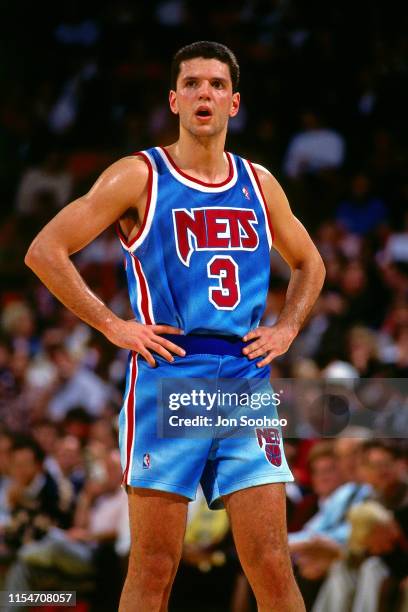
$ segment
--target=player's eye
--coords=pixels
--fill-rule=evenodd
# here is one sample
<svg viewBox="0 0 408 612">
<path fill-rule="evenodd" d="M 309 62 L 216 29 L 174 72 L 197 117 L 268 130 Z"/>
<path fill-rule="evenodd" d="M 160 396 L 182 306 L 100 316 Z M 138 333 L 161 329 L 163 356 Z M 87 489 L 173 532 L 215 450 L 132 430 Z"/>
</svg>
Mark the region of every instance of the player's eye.
<svg viewBox="0 0 408 612">
<path fill-rule="evenodd" d="M 212 82 L 212 86 L 217 89 L 221 89 L 223 86 L 223 82 L 219 80 L 215 80 Z"/>
<path fill-rule="evenodd" d="M 185 84 L 187 88 L 188 87 L 194 87 L 196 85 L 196 81 L 192 79 L 191 80 L 187 80 Z"/>
</svg>

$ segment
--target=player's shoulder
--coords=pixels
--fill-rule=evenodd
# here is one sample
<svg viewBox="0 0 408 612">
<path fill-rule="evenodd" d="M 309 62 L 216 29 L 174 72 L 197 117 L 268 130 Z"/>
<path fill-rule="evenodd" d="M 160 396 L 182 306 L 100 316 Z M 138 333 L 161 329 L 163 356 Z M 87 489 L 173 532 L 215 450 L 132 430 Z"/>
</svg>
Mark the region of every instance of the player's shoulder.
<svg viewBox="0 0 408 612">
<path fill-rule="evenodd" d="M 251 164 L 253 171 L 256 175 L 263 189 L 273 190 L 280 188 L 279 182 L 272 173 L 271 171 L 261 164 L 252 162 Z"/>
<path fill-rule="evenodd" d="M 147 182 L 149 178 L 149 168 L 144 158 L 138 155 L 130 155 L 121 158 L 115 161 L 105 169 L 101 177 L 109 182 L 114 181 L 119 185 L 124 185 L 128 183 L 136 187 L 139 186 L 143 187 Z"/>
<path fill-rule="evenodd" d="M 111 167 L 116 169 L 118 171 L 123 171 L 124 173 L 128 173 L 140 175 L 141 177 L 146 176 L 147 178 L 149 171 L 149 165 L 147 160 L 145 156 L 140 153 L 136 153 L 131 155 L 125 156 L 113 163 Z"/>
</svg>

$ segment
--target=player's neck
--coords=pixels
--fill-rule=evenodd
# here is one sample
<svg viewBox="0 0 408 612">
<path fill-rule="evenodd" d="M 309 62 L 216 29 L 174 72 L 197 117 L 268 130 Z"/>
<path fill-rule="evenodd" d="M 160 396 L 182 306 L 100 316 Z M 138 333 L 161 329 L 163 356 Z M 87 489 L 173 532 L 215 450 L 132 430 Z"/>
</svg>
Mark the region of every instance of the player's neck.
<svg viewBox="0 0 408 612">
<path fill-rule="evenodd" d="M 190 134 L 180 134 L 179 140 L 167 148 L 179 168 L 195 178 L 211 183 L 218 183 L 224 181 L 228 176 L 229 169 L 227 160 L 224 154 L 225 138 L 225 134 L 220 134 L 220 137 L 198 138 Z"/>
</svg>

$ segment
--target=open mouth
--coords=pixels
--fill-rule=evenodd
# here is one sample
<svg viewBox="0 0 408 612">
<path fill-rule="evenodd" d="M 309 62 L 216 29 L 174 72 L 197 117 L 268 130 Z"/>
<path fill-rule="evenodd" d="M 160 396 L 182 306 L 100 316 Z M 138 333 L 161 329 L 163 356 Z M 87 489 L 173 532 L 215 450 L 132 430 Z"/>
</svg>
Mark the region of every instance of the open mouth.
<svg viewBox="0 0 408 612">
<path fill-rule="evenodd" d="M 201 118 L 208 118 L 212 116 L 212 114 L 210 110 L 206 108 L 200 108 L 196 111 L 195 115 Z"/>
</svg>

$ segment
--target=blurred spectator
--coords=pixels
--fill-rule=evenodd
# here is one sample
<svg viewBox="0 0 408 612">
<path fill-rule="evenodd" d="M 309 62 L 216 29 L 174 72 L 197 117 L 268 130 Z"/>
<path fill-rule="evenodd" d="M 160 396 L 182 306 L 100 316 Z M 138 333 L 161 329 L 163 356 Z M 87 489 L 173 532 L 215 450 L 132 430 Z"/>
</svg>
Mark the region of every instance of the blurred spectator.
<svg viewBox="0 0 408 612">
<path fill-rule="evenodd" d="M 313 612 L 344 612 L 349 610 L 356 612 L 378 609 L 382 598 L 384 609 L 397 609 L 398 589 L 400 582 L 405 579 L 408 573 L 408 483 L 405 464 L 400 461 L 400 454 L 396 446 L 391 443 L 378 440 L 365 441 L 362 450 L 361 473 L 363 479 L 373 487 L 374 494 L 380 503 L 368 502 L 354 506 L 349 513 L 349 517 L 351 528 L 345 560 L 334 564 L 313 608 Z M 388 577 L 388 593 L 384 592 L 382 597 L 382 586 Z M 390 585 L 394 587 L 394 593 L 390 592 Z"/>
<path fill-rule="evenodd" d="M 38 349 L 39 344 L 39 340 L 36 335 L 34 314 L 28 304 L 21 301 L 13 300 L 5 306 L 2 313 L 1 322 L 3 330 L 11 339 L 13 349 L 17 352 L 26 353 L 29 357 L 33 356 Z"/>
<path fill-rule="evenodd" d="M 59 439 L 54 455 L 55 467 L 55 475 L 57 480 L 62 478 L 69 481 L 76 497 L 80 492 L 84 485 L 86 476 L 84 463 L 79 439 L 72 435 L 65 435 Z"/>
<path fill-rule="evenodd" d="M 118 572 L 115 566 L 114 545 L 122 525 L 128 523 L 127 495 L 120 485 L 121 479 L 121 464 L 118 450 L 107 454 L 104 461 L 105 474 L 104 479 L 99 482 L 89 480 L 80 495 L 72 528 L 63 530 L 55 527 L 49 530 L 46 536 L 39 541 L 26 544 L 19 550 L 18 560 L 10 570 L 6 579 L 6 587 L 10 590 L 29 590 L 44 579 L 43 571 L 47 569 L 48 581 L 52 572 L 60 572 L 72 580 L 72 584 L 84 577 L 92 577 L 98 581 L 99 590 L 96 590 L 100 599 L 102 591 L 112 606 L 112 594 L 117 603 L 120 590 L 120 584 Z M 104 567 L 106 574 L 98 576 L 98 551 L 109 543 L 112 547 L 111 568 Z M 119 562 L 116 557 L 116 567 Z"/>
<path fill-rule="evenodd" d="M 397 262 L 408 264 L 408 213 L 405 211 L 403 225 L 399 230 L 391 234 L 388 238 L 384 252 L 384 258 L 386 263 Z"/>
<path fill-rule="evenodd" d="M 351 181 L 351 189 L 350 197 L 342 201 L 339 205 L 336 212 L 336 220 L 349 232 L 359 235 L 364 235 L 377 228 L 380 224 L 385 222 L 387 218 L 386 208 L 381 199 L 374 197 L 370 191 L 371 189 L 370 181 L 366 174 L 361 173 L 355 175 Z"/>
<path fill-rule="evenodd" d="M 22 176 L 18 189 L 16 199 L 16 209 L 21 215 L 28 216 L 34 216 L 43 212 L 39 208 L 39 204 L 38 195 L 46 193 L 52 195 L 57 209 L 63 207 L 69 202 L 72 192 L 72 178 L 67 170 L 64 156 L 59 151 L 51 151 L 46 156 L 41 166 L 28 168 Z M 50 218 L 57 211 L 53 210 L 46 211 Z"/>
<path fill-rule="evenodd" d="M 2 510 L 9 513 L 9 520 L 5 523 L 4 536 L 4 541 L 11 557 L 15 556 L 22 545 L 34 540 L 41 539 L 53 525 L 67 525 L 69 521 L 69 516 L 61 505 L 61 498 L 56 481 L 43 468 L 44 454 L 38 444 L 31 438 L 18 437 L 14 440 L 10 455 L 9 480 L 4 491 L 4 505 Z"/>
<path fill-rule="evenodd" d="M 362 456 L 360 469 L 363 480 L 372 486 L 379 501 L 388 509 L 393 510 L 408 506 L 408 482 L 405 463 L 402 459 L 398 448 L 394 443 L 378 440 L 370 440 L 365 442 L 362 448 Z"/>
<path fill-rule="evenodd" d="M 1 557 L 2 539 L 4 526 L 9 522 L 9 511 L 7 501 L 7 494 L 10 484 L 9 472 L 10 466 L 11 451 L 13 444 L 13 436 L 5 430 L 0 430 L 0 555 Z"/>
<path fill-rule="evenodd" d="M 289 541 L 291 549 L 295 552 L 301 550 L 301 543 L 312 540 L 317 536 L 325 536 L 343 544 L 347 539 L 349 529 L 346 520 L 347 511 L 351 506 L 368 497 L 372 489 L 359 479 L 359 453 L 362 443 L 361 439 L 347 437 L 347 429 L 335 442 L 335 452 L 337 457 L 341 458 L 338 465 L 341 480 L 344 484 L 338 487 L 327 497 L 326 502 L 317 514 L 305 524 L 302 530 L 289 534 Z"/>
<path fill-rule="evenodd" d="M 68 352 L 63 346 L 55 347 L 52 353 L 53 359 L 58 371 L 58 382 L 53 392 L 53 396 L 48 405 L 47 411 L 50 418 L 57 421 L 61 421 L 69 410 L 80 403 L 90 415 L 95 416 L 102 414 L 110 398 L 110 391 L 109 386 L 92 371 L 82 366 L 75 357 Z"/>
<path fill-rule="evenodd" d="M 288 527 L 288 531 L 299 531 L 309 519 L 321 509 L 330 495 L 341 485 L 341 478 L 335 453 L 333 444 L 329 441 L 322 441 L 314 445 L 311 449 L 308 456 L 308 466 L 310 473 L 312 492 L 304 497 L 299 503 L 295 505 Z"/>
<path fill-rule="evenodd" d="M 306 522 L 300 531 L 289 533 L 289 546 L 295 565 L 300 589 L 308 607 L 312 605 L 316 597 L 325 575 L 335 560 L 341 557 L 343 547 L 346 543 L 350 530 L 350 526 L 347 521 L 348 510 L 371 495 L 371 487 L 363 482 L 359 476 L 359 464 L 362 442 L 361 438 L 349 437 L 356 433 L 352 428 L 345 431 L 336 441 L 334 447 L 341 479 L 344 484 L 338 487 L 327 497 L 325 502 L 314 516 Z"/>
<path fill-rule="evenodd" d="M 378 340 L 374 332 L 361 326 L 356 326 L 349 331 L 348 340 L 349 361 L 361 377 L 368 377 L 374 374 L 379 364 Z"/>
<path fill-rule="evenodd" d="M 302 131 L 294 135 L 290 141 L 286 152 L 284 164 L 284 172 L 290 178 L 294 179 L 298 178 L 303 174 L 312 173 L 327 169 L 340 167 L 343 163 L 345 151 L 345 143 L 343 137 L 334 130 L 323 126 L 321 120 L 316 112 L 306 111 L 301 116 Z"/>
</svg>

